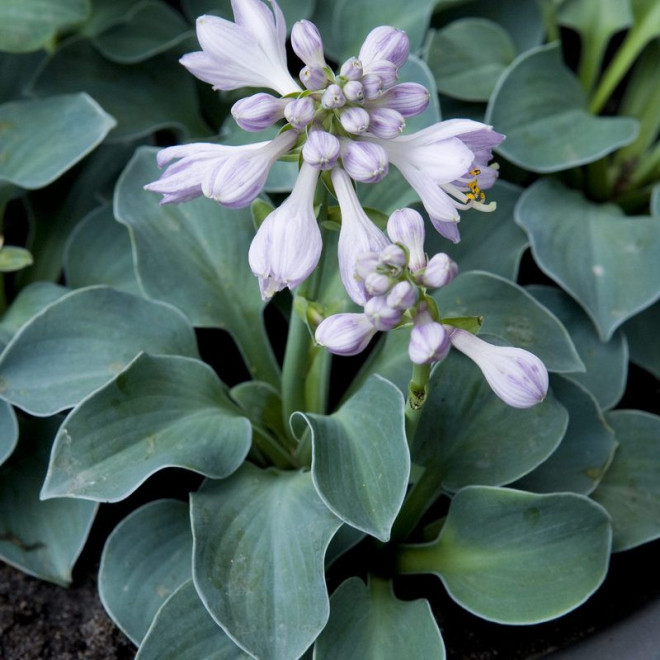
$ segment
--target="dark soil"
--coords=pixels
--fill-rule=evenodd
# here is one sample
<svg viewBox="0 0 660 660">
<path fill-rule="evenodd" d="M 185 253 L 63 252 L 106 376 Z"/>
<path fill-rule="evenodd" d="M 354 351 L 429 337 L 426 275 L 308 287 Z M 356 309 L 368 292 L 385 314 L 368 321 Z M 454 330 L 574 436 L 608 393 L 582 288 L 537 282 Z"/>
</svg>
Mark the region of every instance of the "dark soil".
<svg viewBox="0 0 660 660">
<path fill-rule="evenodd" d="M 132 643 L 117 629 L 105 613 L 97 594 L 94 574 L 88 574 L 68 589 L 41 581 L 0 562 L 0 660 L 129 660 L 133 658 L 136 650 Z"/>
</svg>

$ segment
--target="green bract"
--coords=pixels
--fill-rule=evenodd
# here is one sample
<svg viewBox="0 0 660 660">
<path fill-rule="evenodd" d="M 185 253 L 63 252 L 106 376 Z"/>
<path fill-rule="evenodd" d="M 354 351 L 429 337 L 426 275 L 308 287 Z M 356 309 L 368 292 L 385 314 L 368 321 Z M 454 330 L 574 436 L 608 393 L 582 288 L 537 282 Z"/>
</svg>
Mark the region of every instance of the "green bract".
<svg viewBox="0 0 660 660">
<path fill-rule="evenodd" d="M 0 559 L 31 575 L 66 587 L 78 579 L 73 567 L 91 533 L 88 566 L 99 562 L 98 591 L 109 616 L 136 646 L 137 660 L 345 660 L 437 660 L 458 655 L 451 640 L 483 633 L 454 627 L 455 607 L 492 622 L 529 626 L 556 618 L 580 606 L 606 580 L 610 555 L 660 539 L 660 340 L 660 0 L 480 0 L 280 1 L 242 0 L 0 0 Z M 302 275 L 297 271 L 321 243 L 320 257 Z"/>
</svg>

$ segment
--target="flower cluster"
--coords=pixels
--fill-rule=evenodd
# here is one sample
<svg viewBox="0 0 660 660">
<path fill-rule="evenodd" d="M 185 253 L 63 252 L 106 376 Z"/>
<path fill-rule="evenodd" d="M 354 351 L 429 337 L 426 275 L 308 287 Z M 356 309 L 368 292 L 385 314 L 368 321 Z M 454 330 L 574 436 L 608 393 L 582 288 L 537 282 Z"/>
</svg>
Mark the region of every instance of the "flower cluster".
<svg viewBox="0 0 660 660">
<path fill-rule="evenodd" d="M 372 242 L 372 249 L 361 252 L 356 259 L 351 281 L 344 279 L 344 285 L 354 301 L 363 307 L 362 313 L 340 313 L 328 317 L 319 324 L 315 333 L 316 341 L 334 354 L 349 356 L 363 351 L 377 331 L 388 331 L 403 325 L 412 325 L 408 350 L 411 361 L 417 364 L 433 364 L 444 359 L 452 345 L 472 359 L 479 367 L 494 392 L 509 405 L 519 408 L 527 408 L 543 400 L 548 390 L 548 374 L 542 362 L 533 354 L 518 348 L 493 346 L 462 329 L 442 324 L 434 301 L 427 296 L 427 290 L 441 287 L 451 282 L 458 272 L 457 266 L 445 253 L 439 253 L 428 259 L 424 249 L 425 232 L 423 219 L 418 212 L 408 208 L 394 211 L 386 226 L 391 243 L 382 235 Z"/>
<path fill-rule="evenodd" d="M 252 86 L 274 90 L 279 97 L 262 91 L 238 101 L 231 110 L 236 122 L 246 131 L 259 131 L 283 120 L 283 129 L 273 140 L 241 146 L 196 143 L 166 148 L 159 153 L 158 164 L 166 169 L 161 178 L 145 187 L 163 195 L 162 203 L 182 202 L 203 195 L 231 208 L 248 206 L 263 189 L 270 168 L 282 155 L 297 154 L 302 162 L 299 178 L 289 198 L 262 223 L 249 253 L 250 266 L 258 278 L 264 300 L 285 287 L 293 288 L 305 280 L 317 265 L 322 247 L 320 233 L 313 206 L 314 192 L 321 171 L 330 169 L 334 186 L 339 178 L 343 192 L 337 191 L 345 223 L 344 206 L 352 204 L 344 182 L 376 183 L 385 177 L 393 163 L 419 195 L 436 230 L 451 240 L 458 241 L 459 209 L 493 210 L 494 204 L 486 204 L 484 190 L 492 186 L 498 173 L 490 163 L 493 148 L 505 138 L 490 127 L 467 119 L 443 121 L 410 135 L 402 135 L 406 118 L 421 114 L 429 103 L 429 93 L 420 83 L 396 83 L 399 69 L 408 59 L 409 45 L 405 32 L 383 25 L 367 35 L 357 57 L 349 58 L 335 75 L 325 61 L 321 36 L 311 21 L 301 21 L 292 26 L 291 47 L 304 64 L 297 82 L 287 70 L 284 17 L 275 0 L 269 6 L 260 0 L 232 0 L 235 22 L 212 16 L 201 16 L 197 22 L 197 35 L 203 51 L 187 54 L 180 61 L 191 73 L 222 91 Z M 347 242 L 340 239 L 339 261 L 342 272 L 353 272 L 354 264 L 346 253 Z"/>
</svg>

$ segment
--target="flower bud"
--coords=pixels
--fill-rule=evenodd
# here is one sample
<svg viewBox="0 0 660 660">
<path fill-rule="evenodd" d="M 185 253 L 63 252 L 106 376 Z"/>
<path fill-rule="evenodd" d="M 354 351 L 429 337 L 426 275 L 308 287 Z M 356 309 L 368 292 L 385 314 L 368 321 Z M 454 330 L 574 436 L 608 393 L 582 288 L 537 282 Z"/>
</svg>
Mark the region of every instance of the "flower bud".
<svg viewBox="0 0 660 660">
<path fill-rule="evenodd" d="M 350 80 L 343 87 L 344 94 L 346 98 L 349 102 L 356 103 L 361 103 L 364 99 L 364 94 L 362 82 L 354 80 Z"/>
<path fill-rule="evenodd" d="M 343 167 L 352 179 L 365 183 L 374 183 L 379 181 L 385 177 L 389 170 L 389 164 L 386 152 L 380 145 L 373 143 L 347 140 L 344 144 L 342 156 Z"/>
<path fill-rule="evenodd" d="M 342 109 L 340 115 L 340 122 L 343 128 L 349 133 L 356 135 L 360 135 L 365 132 L 369 128 L 370 115 L 364 108 L 356 107 L 349 107 Z"/>
<path fill-rule="evenodd" d="M 412 362 L 419 364 L 429 364 L 443 360 L 452 346 L 447 332 L 441 324 L 434 321 L 427 310 L 423 309 L 416 315 L 409 343 L 409 356 Z"/>
<path fill-rule="evenodd" d="M 355 276 L 364 281 L 371 273 L 375 272 L 379 264 L 378 254 L 373 251 L 367 251 L 358 255 L 356 259 L 355 270 Z"/>
<path fill-rule="evenodd" d="M 287 99 L 276 98 L 266 93 L 258 93 L 251 96 L 241 99 L 234 104 L 231 109 L 231 113 L 238 125 L 244 130 L 254 132 L 262 130 L 270 126 L 284 116 L 284 110 L 288 102 Z"/>
<path fill-rule="evenodd" d="M 365 100 L 370 100 L 377 99 L 383 92 L 383 83 L 380 77 L 374 74 L 367 74 L 360 80 L 363 87 L 363 95 Z"/>
<path fill-rule="evenodd" d="M 316 65 L 309 65 L 302 68 L 299 74 L 299 78 L 307 90 L 317 91 L 325 88 L 329 82 L 325 69 L 322 66 Z"/>
<path fill-rule="evenodd" d="M 302 130 L 313 120 L 315 113 L 315 108 L 313 100 L 307 97 L 291 100 L 284 109 L 284 116 L 289 123 L 298 131 Z"/>
<path fill-rule="evenodd" d="M 363 70 L 361 61 L 357 57 L 352 57 L 343 64 L 340 70 L 340 76 L 349 81 L 357 81 L 363 76 Z"/>
<path fill-rule="evenodd" d="M 326 109 L 334 109 L 342 107 L 346 101 L 344 94 L 340 86 L 333 83 L 328 86 L 323 93 L 321 100 L 322 107 Z"/>
<path fill-rule="evenodd" d="M 465 330 L 446 325 L 452 345 L 475 362 L 480 369 L 494 393 L 507 404 L 516 408 L 528 408 L 542 401 L 546 396 L 549 384 L 548 373 L 544 365 L 538 357 L 529 352 L 519 348 L 498 346 L 491 345 Z"/>
<path fill-rule="evenodd" d="M 411 117 L 421 114 L 429 105 L 430 95 L 427 89 L 421 84 L 412 82 L 395 85 L 383 93 L 379 100 L 382 105 L 398 111 L 404 118 Z"/>
<path fill-rule="evenodd" d="M 336 165 L 340 152 L 340 142 L 335 136 L 325 131 L 319 130 L 310 132 L 302 150 L 303 160 L 319 170 L 330 170 Z"/>
<path fill-rule="evenodd" d="M 393 267 L 400 270 L 407 265 L 407 257 L 405 251 L 398 245 L 394 244 L 390 244 L 381 251 L 379 258 L 382 264 L 388 266 Z"/>
<path fill-rule="evenodd" d="M 418 292 L 417 288 L 407 281 L 397 282 L 387 295 L 386 302 L 389 307 L 404 311 L 411 308 L 416 304 L 418 296 Z"/>
<path fill-rule="evenodd" d="M 427 265 L 427 261 L 424 249 L 425 231 L 423 218 L 415 209 L 406 208 L 395 210 L 391 215 L 387 224 L 387 233 L 392 241 L 398 243 L 402 244 L 408 249 L 408 267 L 413 273 Z"/>
<path fill-rule="evenodd" d="M 344 356 L 353 356 L 364 350 L 377 330 L 369 321 L 364 313 L 341 313 L 329 317 L 320 323 L 315 332 L 315 339 L 317 343 L 327 348 L 331 353 Z"/>
<path fill-rule="evenodd" d="M 368 70 L 368 75 L 376 75 L 381 79 L 382 87 L 385 90 L 393 86 L 398 77 L 397 68 L 393 63 L 387 60 L 381 59 L 371 63 Z"/>
<path fill-rule="evenodd" d="M 308 20 L 301 20 L 294 24 L 291 31 L 291 46 L 298 57 L 307 65 L 312 65 L 325 66 L 322 38 L 316 26 Z"/>
<path fill-rule="evenodd" d="M 445 286 L 455 278 L 458 273 L 458 266 L 449 256 L 444 253 L 438 253 L 431 258 L 426 267 L 420 274 L 418 281 L 425 286 L 431 288 L 437 288 Z"/>
<path fill-rule="evenodd" d="M 375 108 L 370 111 L 370 115 L 369 132 L 377 137 L 384 139 L 392 139 L 399 136 L 405 127 L 405 121 L 401 114 L 395 110 L 387 108 Z"/>
<path fill-rule="evenodd" d="M 389 307 L 384 296 L 375 296 L 366 301 L 364 308 L 364 313 L 376 329 L 382 331 L 387 331 L 392 329 L 400 322 L 402 314 L 401 310 Z"/>
<path fill-rule="evenodd" d="M 364 280 L 365 289 L 370 296 L 381 296 L 388 292 L 392 286 L 393 282 L 387 275 L 375 271 L 368 274 Z"/>
<path fill-rule="evenodd" d="M 398 68 L 402 66 L 407 60 L 409 53 L 409 41 L 405 32 L 390 26 L 379 26 L 371 31 L 367 36 L 360 50 L 358 57 L 362 62 L 365 71 L 374 60 L 387 60 L 391 62 Z"/>
</svg>

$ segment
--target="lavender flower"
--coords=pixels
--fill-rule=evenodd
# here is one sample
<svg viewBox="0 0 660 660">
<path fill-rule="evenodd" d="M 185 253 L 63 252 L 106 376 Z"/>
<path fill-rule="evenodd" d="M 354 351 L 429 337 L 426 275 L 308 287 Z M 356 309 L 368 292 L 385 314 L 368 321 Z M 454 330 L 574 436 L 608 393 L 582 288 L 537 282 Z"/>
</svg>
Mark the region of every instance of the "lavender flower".
<svg viewBox="0 0 660 660">
<path fill-rule="evenodd" d="M 295 287 L 307 278 L 315 268 L 319 260 L 322 247 L 321 233 L 315 217 L 313 204 L 314 192 L 319 174 L 319 170 L 303 162 L 298 179 L 290 196 L 264 220 L 251 244 L 248 257 L 251 269 L 258 277 L 262 298 L 267 301 L 278 291 L 286 287 Z"/>
<path fill-rule="evenodd" d="M 324 346 L 331 352 L 337 355 L 346 356 L 356 355 L 364 350 L 377 331 L 364 313 L 343 313 L 331 316 L 325 319 L 320 323 L 315 332 L 315 339 L 318 344 Z"/>
<path fill-rule="evenodd" d="M 543 401 L 547 393 L 549 383 L 547 370 L 539 358 L 529 352 L 519 348 L 495 346 L 487 343 L 465 330 L 445 325 L 452 345 L 475 362 L 480 369 L 494 393 L 507 404 L 516 408 L 528 408 Z"/>
<path fill-rule="evenodd" d="M 491 210 L 482 191 L 492 186 L 498 173 L 490 163 L 493 148 L 504 138 L 485 125 L 468 120 L 448 120 L 408 136 L 401 135 L 407 118 L 422 113 L 429 103 L 429 92 L 419 83 L 396 83 L 399 69 L 409 57 L 409 43 L 405 32 L 389 26 L 379 26 L 368 34 L 357 56 L 349 58 L 335 75 L 326 64 L 321 35 L 314 24 L 306 20 L 294 24 L 291 35 L 292 48 L 305 65 L 300 74 L 301 86 L 288 72 L 286 58 L 286 25 L 276 0 L 232 0 L 234 22 L 213 16 L 201 16 L 197 22 L 197 35 L 202 50 L 185 55 L 181 61 L 195 76 L 221 90 L 254 87 L 273 89 L 280 97 L 261 92 L 235 102 L 231 112 L 241 128 L 255 132 L 283 120 L 286 128 L 272 141 L 238 147 L 198 143 L 165 149 L 159 156 L 159 166 L 168 165 L 161 178 L 145 187 L 163 195 L 162 203 L 182 202 L 204 195 L 231 209 L 248 205 L 261 192 L 272 163 L 284 156 L 303 158 L 299 184 L 312 186 L 305 197 L 297 184 L 285 207 L 297 232 L 288 227 L 283 213 L 276 213 L 263 227 L 250 258 L 265 298 L 283 286 L 296 286 L 302 272 L 309 272 L 310 260 L 304 261 L 302 242 L 312 235 L 309 212 L 303 213 L 301 199 L 313 196 L 318 176 L 309 171 L 330 170 L 342 213 L 339 253 L 340 275 L 350 297 L 364 305 L 372 294 L 366 291 L 363 278 L 355 277 L 357 255 L 371 250 L 379 254 L 388 242 L 360 207 L 350 179 L 370 184 L 385 178 L 391 161 L 419 194 L 438 232 L 457 242 L 459 209 Z M 416 245 L 407 247 L 409 259 L 406 276 L 414 287 L 435 286 L 451 273 L 429 262 Z M 284 246 L 283 240 L 290 241 L 283 253 L 286 266 L 263 250 L 267 242 Z M 293 269 L 294 255 L 301 259 L 299 270 Z M 372 276 L 371 291 L 380 290 L 375 280 Z"/>
<path fill-rule="evenodd" d="M 451 347 L 448 334 L 442 325 L 434 320 L 426 308 L 421 308 L 416 315 L 409 344 L 409 356 L 412 362 L 419 364 L 429 364 L 441 361 L 445 358 Z"/>
</svg>

